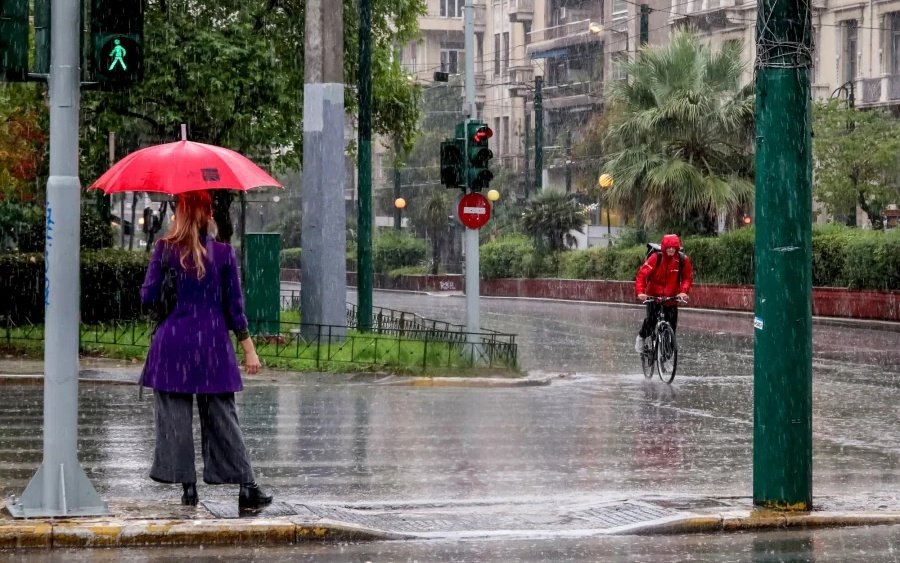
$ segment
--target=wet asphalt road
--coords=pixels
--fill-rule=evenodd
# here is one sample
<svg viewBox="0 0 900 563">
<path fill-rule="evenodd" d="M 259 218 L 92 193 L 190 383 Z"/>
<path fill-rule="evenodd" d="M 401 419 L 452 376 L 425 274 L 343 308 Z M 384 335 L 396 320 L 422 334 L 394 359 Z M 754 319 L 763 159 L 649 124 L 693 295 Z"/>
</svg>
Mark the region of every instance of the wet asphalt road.
<svg viewBox="0 0 900 563">
<path fill-rule="evenodd" d="M 680 330 L 683 364 L 673 385 L 644 381 L 631 345 L 640 310 L 596 305 L 485 299 L 482 324 L 500 330 L 517 330 L 524 368 L 570 375 L 546 387 L 494 389 L 473 388 L 407 389 L 364 383 L 338 385 L 252 384 L 239 397 L 242 423 L 259 478 L 281 495 L 319 500 L 377 501 L 527 497 L 577 498 L 585 495 L 616 498 L 646 494 L 748 496 L 752 489 L 752 341 L 748 318 L 683 313 Z M 900 333 L 817 326 L 814 386 L 814 495 L 874 506 L 895 503 L 900 492 L 900 352 Z M 135 387 L 82 384 L 80 457 L 99 490 L 109 497 L 158 498 L 172 490 L 144 479 L 153 447 L 152 400 L 138 399 Z M 5 386 L 0 397 L 0 496 L 21 491 L 41 459 L 41 389 L 36 386 Z M 449 320 L 464 313 L 464 299 L 377 293 L 376 303 Z M 225 490 L 203 490 L 203 495 L 227 495 Z"/>
<path fill-rule="evenodd" d="M 623 499 L 649 495 L 747 497 L 752 493 L 752 328 L 749 318 L 684 311 L 680 321 L 681 372 L 671 386 L 644 379 L 631 346 L 641 309 L 590 304 L 484 299 L 482 307 L 483 327 L 518 333 L 521 363 L 525 369 L 565 375 L 546 387 L 493 389 L 475 388 L 397 388 L 364 382 L 340 385 L 253 383 L 238 398 L 243 428 L 259 479 L 282 498 L 347 502 L 415 502 L 528 498 L 552 501 Z M 900 333 L 816 325 L 814 339 L 814 498 L 819 507 L 852 510 L 900 505 Z M 139 400 L 135 387 L 82 383 L 79 457 L 98 490 L 107 498 L 175 498 L 180 492 L 145 478 L 153 446 L 152 400 Z M 6 384 L 0 394 L 0 498 L 21 492 L 41 460 L 41 387 Z M 465 299 L 377 292 L 375 304 L 462 323 Z M 202 486 L 200 495 L 225 499 L 237 491 Z"/>
</svg>

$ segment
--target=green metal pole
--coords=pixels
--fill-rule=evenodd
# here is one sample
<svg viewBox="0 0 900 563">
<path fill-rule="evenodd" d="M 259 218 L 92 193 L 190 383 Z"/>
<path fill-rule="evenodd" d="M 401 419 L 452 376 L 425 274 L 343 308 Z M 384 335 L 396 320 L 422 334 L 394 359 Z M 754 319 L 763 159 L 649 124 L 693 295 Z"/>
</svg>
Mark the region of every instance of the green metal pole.
<svg viewBox="0 0 900 563">
<path fill-rule="evenodd" d="M 358 300 L 358 330 L 368 331 L 372 328 L 373 285 L 372 240 L 372 176 L 371 163 L 372 111 L 371 31 L 372 19 L 371 0 L 359 0 L 360 25 L 359 40 L 359 142 L 358 165 L 358 278 L 357 282 Z"/>
<path fill-rule="evenodd" d="M 808 4 L 765 0 L 759 6 L 757 25 L 757 53 L 756 110 L 756 202 L 754 406 L 753 495 L 756 506 L 796 510 L 810 510 L 812 506 L 812 403 L 811 144 L 810 68 L 811 64 L 811 17 Z"/>
<path fill-rule="evenodd" d="M 535 79 L 534 110 L 535 114 L 535 176 L 534 185 L 536 194 L 542 190 L 543 162 L 543 114 L 542 91 L 543 77 L 538 75 Z"/>
<path fill-rule="evenodd" d="M 399 163 L 401 148 L 401 144 L 398 139 L 395 145 L 394 185 L 393 190 L 394 202 L 401 197 L 401 176 Z M 394 226 L 395 230 L 401 230 L 402 226 L 402 210 L 394 205 Z"/>
<path fill-rule="evenodd" d="M 640 16 L 639 43 L 641 47 L 645 46 L 649 41 L 649 15 L 651 10 L 648 4 L 640 4 Z"/>
</svg>

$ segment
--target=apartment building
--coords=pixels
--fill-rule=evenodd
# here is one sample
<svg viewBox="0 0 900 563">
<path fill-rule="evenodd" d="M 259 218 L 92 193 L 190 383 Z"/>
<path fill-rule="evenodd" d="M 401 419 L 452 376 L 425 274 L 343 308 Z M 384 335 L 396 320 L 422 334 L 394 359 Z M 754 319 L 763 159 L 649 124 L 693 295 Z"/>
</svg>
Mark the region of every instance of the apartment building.
<svg viewBox="0 0 900 563">
<path fill-rule="evenodd" d="M 813 0 L 812 5 L 814 54 L 811 78 L 813 99 L 837 97 L 848 100 L 851 94 L 856 108 L 887 107 L 896 115 L 900 113 L 900 0 L 872 0 L 867 2 L 851 0 Z M 715 48 L 726 40 L 739 39 L 744 43 L 745 62 L 744 83 L 752 81 L 756 50 L 755 46 L 757 3 L 738 0 L 672 0 L 669 10 L 671 26 L 691 25 L 699 29 Z M 857 225 L 868 225 L 868 217 L 857 209 Z M 827 216 L 819 213 L 819 221 L 826 222 Z"/>
<path fill-rule="evenodd" d="M 535 118 L 534 113 L 535 76 L 543 78 L 544 158 L 543 186 L 565 189 L 569 147 L 576 143 L 579 129 L 595 111 L 602 111 L 604 84 L 622 77 L 614 63 L 639 47 L 640 3 L 629 0 L 475 0 L 475 66 L 476 100 L 479 116 L 495 130 L 492 145 L 495 156 L 494 166 L 509 171 L 516 185 L 503 187 L 524 195 L 533 183 Z M 423 83 L 430 83 L 435 70 L 464 75 L 465 52 L 463 19 L 465 0 L 427 0 L 427 15 L 420 19 L 421 38 L 403 47 L 402 61 L 409 74 Z M 668 40 L 669 0 L 649 0 L 649 42 L 658 43 Z M 376 174 L 376 182 L 387 185 L 389 178 Z"/>
</svg>

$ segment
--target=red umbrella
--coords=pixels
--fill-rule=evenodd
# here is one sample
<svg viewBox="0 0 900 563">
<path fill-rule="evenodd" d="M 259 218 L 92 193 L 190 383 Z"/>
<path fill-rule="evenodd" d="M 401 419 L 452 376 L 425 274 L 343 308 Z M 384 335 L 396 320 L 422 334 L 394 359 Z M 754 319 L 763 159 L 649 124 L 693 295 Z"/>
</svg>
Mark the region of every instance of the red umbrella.
<svg viewBox="0 0 900 563">
<path fill-rule="evenodd" d="M 182 125 L 182 141 L 153 146 L 131 153 L 113 166 L 88 188 L 101 189 L 107 194 L 132 191 L 137 192 L 159 192 L 174 195 L 192 191 L 213 189 L 248 190 L 254 188 L 273 187 L 284 188 L 281 184 L 243 155 L 226 148 L 186 140 L 185 129 Z"/>
</svg>

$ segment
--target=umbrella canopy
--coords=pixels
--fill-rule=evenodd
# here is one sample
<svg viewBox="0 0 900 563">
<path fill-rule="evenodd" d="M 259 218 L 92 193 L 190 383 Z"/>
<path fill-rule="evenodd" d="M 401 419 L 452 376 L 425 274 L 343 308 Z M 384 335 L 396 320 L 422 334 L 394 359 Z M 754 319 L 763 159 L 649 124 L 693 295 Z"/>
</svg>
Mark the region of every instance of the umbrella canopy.
<svg viewBox="0 0 900 563">
<path fill-rule="evenodd" d="M 101 189 L 106 194 L 125 192 L 158 192 L 175 195 L 193 191 L 214 189 L 247 190 L 254 188 L 273 187 L 284 188 L 281 184 L 247 158 L 232 150 L 217 146 L 182 140 L 177 142 L 153 146 L 131 153 L 113 166 L 91 185 L 89 189 Z"/>
</svg>

